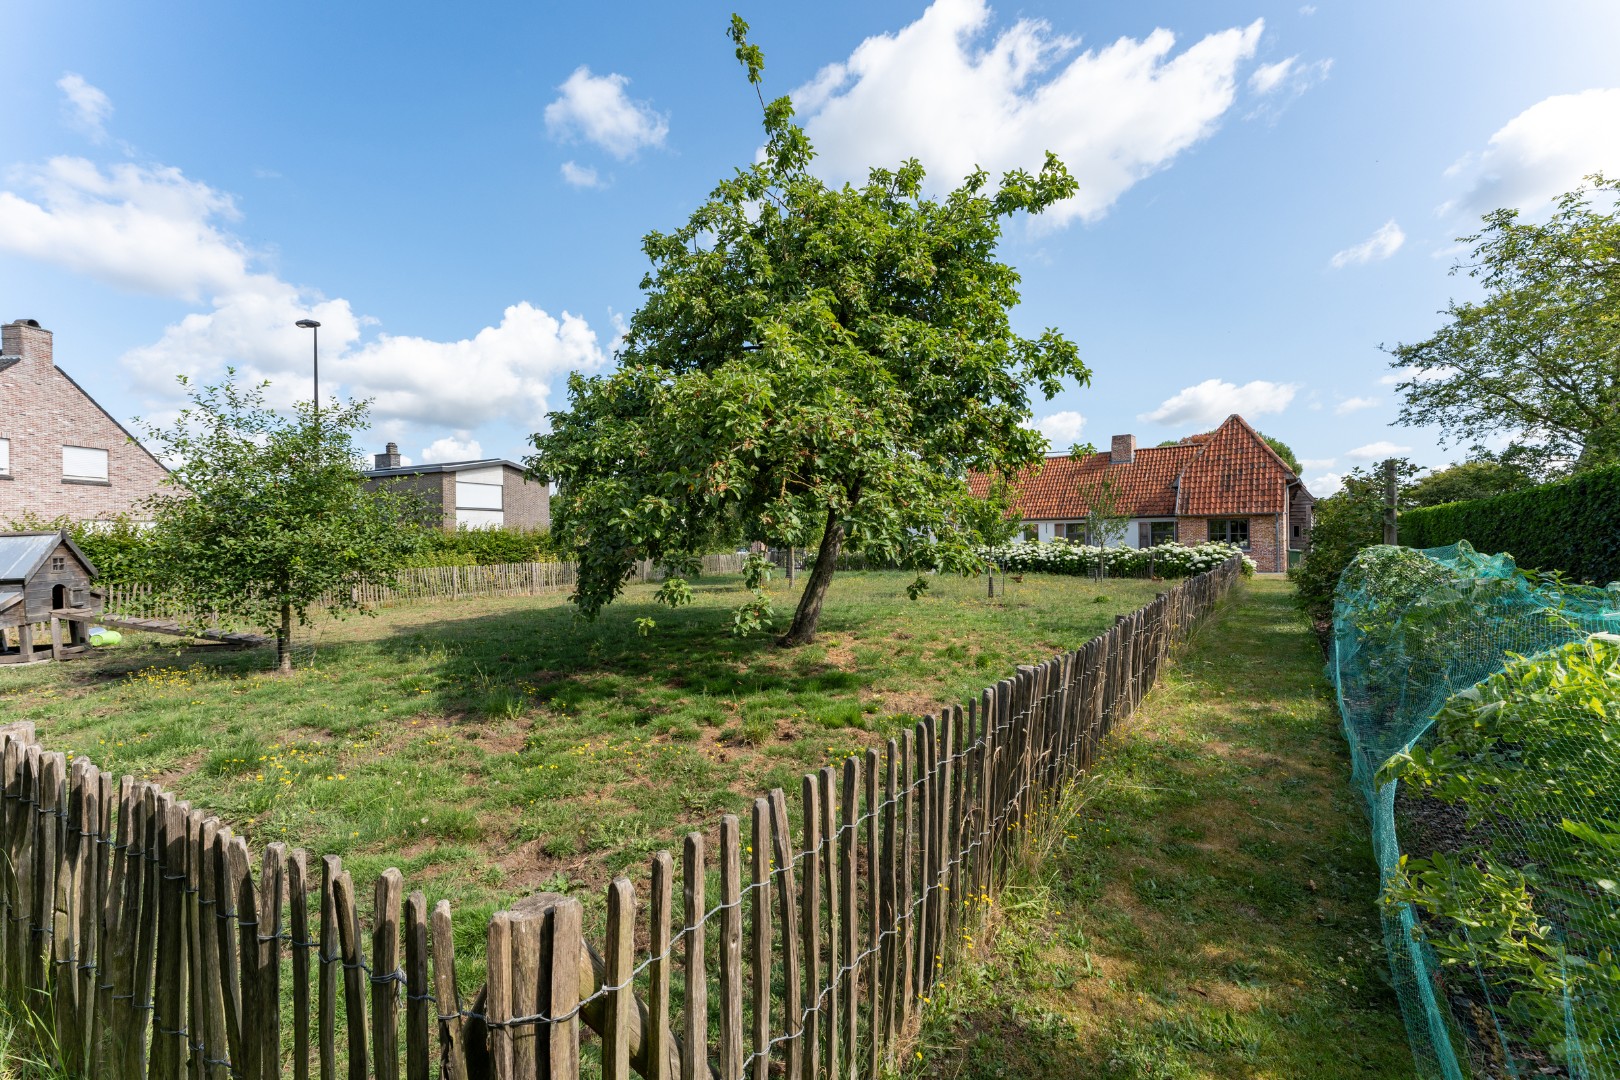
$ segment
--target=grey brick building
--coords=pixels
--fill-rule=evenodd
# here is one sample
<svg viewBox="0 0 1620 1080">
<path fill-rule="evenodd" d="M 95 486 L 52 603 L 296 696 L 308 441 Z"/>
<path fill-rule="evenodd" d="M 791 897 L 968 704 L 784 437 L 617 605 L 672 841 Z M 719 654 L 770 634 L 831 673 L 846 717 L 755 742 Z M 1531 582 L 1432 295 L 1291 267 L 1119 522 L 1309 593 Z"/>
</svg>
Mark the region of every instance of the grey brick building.
<svg viewBox="0 0 1620 1080">
<path fill-rule="evenodd" d="M 459 527 L 538 530 L 549 528 L 549 491 L 546 485 L 527 480 L 521 465 L 504 459 L 494 459 L 402 466 L 396 443 L 389 443 L 385 452 L 374 456 L 375 468 L 364 473 L 368 487 L 392 485 L 422 494 L 430 508 L 440 513 L 445 529 L 454 530 Z"/>
<path fill-rule="evenodd" d="M 0 326 L 0 530 L 27 513 L 46 519 L 96 520 L 136 512 L 141 501 L 158 491 L 168 470 L 53 360 L 53 335 L 33 320 L 20 319 Z"/>
</svg>

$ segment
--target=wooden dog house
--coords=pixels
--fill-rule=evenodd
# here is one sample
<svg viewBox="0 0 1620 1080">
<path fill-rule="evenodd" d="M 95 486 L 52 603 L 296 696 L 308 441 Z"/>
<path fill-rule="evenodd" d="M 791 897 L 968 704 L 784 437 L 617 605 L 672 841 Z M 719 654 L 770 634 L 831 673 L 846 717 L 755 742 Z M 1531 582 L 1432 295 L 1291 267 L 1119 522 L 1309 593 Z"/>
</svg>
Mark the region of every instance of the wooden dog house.
<svg viewBox="0 0 1620 1080">
<path fill-rule="evenodd" d="M 63 658 L 88 651 L 90 626 L 103 611 L 103 596 L 91 587 L 96 568 L 64 531 L 0 533 L 0 664 Z"/>
</svg>

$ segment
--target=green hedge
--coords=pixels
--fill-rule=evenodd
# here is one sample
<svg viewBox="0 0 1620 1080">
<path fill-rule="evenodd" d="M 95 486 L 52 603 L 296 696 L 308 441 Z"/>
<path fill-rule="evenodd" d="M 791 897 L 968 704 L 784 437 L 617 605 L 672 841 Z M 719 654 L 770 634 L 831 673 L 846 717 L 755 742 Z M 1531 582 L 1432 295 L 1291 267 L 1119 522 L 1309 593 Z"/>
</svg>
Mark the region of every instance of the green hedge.
<svg viewBox="0 0 1620 1080">
<path fill-rule="evenodd" d="M 459 529 L 453 532 L 426 530 L 416 553 L 405 561 L 408 566 L 488 565 L 493 564 L 558 561 L 551 534 L 543 530 L 498 529 Z"/>
<path fill-rule="evenodd" d="M 1451 503 L 1404 512 L 1399 518 L 1400 543 L 1417 548 L 1439 547 L 1466 540 L 1484 554 L 1511 552 L 1519 566 L 1545 571 L 1559 571 L 1574 579 L 1602 585 L 1620 579 L 1620 465 L 1583 472 L 1570 479 L 1492 498 Z"/>
</svg>

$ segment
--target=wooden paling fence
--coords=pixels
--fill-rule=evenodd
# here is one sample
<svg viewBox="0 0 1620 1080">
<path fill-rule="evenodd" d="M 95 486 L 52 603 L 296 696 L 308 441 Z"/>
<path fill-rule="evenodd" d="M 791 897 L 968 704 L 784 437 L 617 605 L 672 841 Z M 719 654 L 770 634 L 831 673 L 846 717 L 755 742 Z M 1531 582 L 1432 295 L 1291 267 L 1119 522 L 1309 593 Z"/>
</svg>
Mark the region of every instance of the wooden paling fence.
<svg viewBox="0 0 1620 1080">
<path fill-rule="evenodd" d="M 436 567 L 411 567 L 399 569 L 388 584 L 368 584 L 354 587 L 350 594 L 361 603 L 376 606 L 423 600 L 535 595 L 572 586 L 577 582 L 577 564 L 573 562 L 532 562 L 521 563 Z M 163 617 L 181 615 L 161 591 L 147 585 L 114 585 L 106 588 L 106 609 L 110 614 L 144 617 Z M 746 556 L 741 554 L 714 554 L 702 556 L 702 573 L 706 575 L 741 573 Z M 649 560 L 641 560 L 632 572 L 632 581 L 656 582 L 663 578 L 662 567 Z"/>
<path fill-rule="evenodd" d="M 750 821 L 724 816 L 716 837 L 690 832 L 679 857 L 654 855 L 644 897 L 622 876 L 606 886 L 604 927 L 589 930 L 580 900 L 550 893 L 526 898 L 487 921 L 484 987 L 472 993 L 458 978 L 451 906 L 406 890 L 399 870 L 384 870 L 365 897 L 335 855 L 319 859 L 271 842 L 254 863 L 244 837 L 155 784 L 109 777 L 88 761 L 41 750 L 27 722 L 0 729 L 0 847 L 0 992 L 71 1074 L 95 1077 L 405 1080 L 523 1080 L 642 1076 L 652 1080 L 875 1078 L 907 1048 L 920 1007 L 984 915 L 987 903 L 1067 782 L 1089 767 L 1111 731 L 1132 714 L 1172 647 L 1223 596 L 1240 573 L 1239 560 L 1178 584 L 1079 648 L 1017 673 L 857 759 L 804 776 L 796 809 L 780 789 L 754 801 Z"/>
</svg>

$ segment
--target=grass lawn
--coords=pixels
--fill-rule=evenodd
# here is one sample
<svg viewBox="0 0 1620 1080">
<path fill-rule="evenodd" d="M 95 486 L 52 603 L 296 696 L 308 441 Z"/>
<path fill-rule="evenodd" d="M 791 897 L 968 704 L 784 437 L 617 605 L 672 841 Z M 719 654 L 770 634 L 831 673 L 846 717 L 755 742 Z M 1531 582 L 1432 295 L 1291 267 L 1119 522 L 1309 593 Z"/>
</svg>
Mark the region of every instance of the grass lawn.
<svg viewBox="0 0 1620 1080">
<path fill-rule="evenodd" d="M 376 617 L 319 624 L 290 678 L 273 673 L 273 650 L 176 649 L 177 640 L 128 634 L 124 645 L 75 662 L 0 670 L 0 717 L 36 720 L 45 747 L 89 756 L 104 769 L 154 779 L 246 833 L 253 846 L 280 839 L 318 854 L 341 854 L 365 892 L 375 872 L 397 864 L 411 887 L 454 902 L 469 946 L 480 953 L 485 918 L 505 899 L 538 889 L 595 885 L 621 869 L 644 875 L 646 856 L 776 785 L 796 795 L 800 776 L 887 737 L 943 703 L 959 701 L 1025 663 L 1076 646 L 1155 595 L 1154 583 L 1030 575 L 990 602 L 982 581 L 942 579 L 917 603 L 905 598 L 906 574 L 840 573 L 830 588 L 817 644 L 785 652 L 765 638 L 731 639 L 730 610 L 746 596 L 737 577 L 700 581 L 692 605 L 675 612 L 651 604 L 652 586 L 635 585 L 594 624 L 579 622 L 562 595 L 391 607 Z M 796 597 L 779 581 L 773 592 L 779 610 L 789 612 Z M 660 627 L 648 638 L 635 632 L 636 617 L 656 617 Z"/>
<path fill-rule="evenodd" d="M 1161 683 L 1074 798 L 1078 811 L 1045 860 L 1027 870 L 1001 900 L 996 930 L 972 961 L 934 997 L 914 1071 L 919 1077 L 983 1078 L 1411 1077 L 1414 1068 L 1387 972 L 1376 911 L 1377 875 L 1318 648 L 1284 581 L 1257 579 L 1241 585 L 1164 672 Z"/>
</svg>

